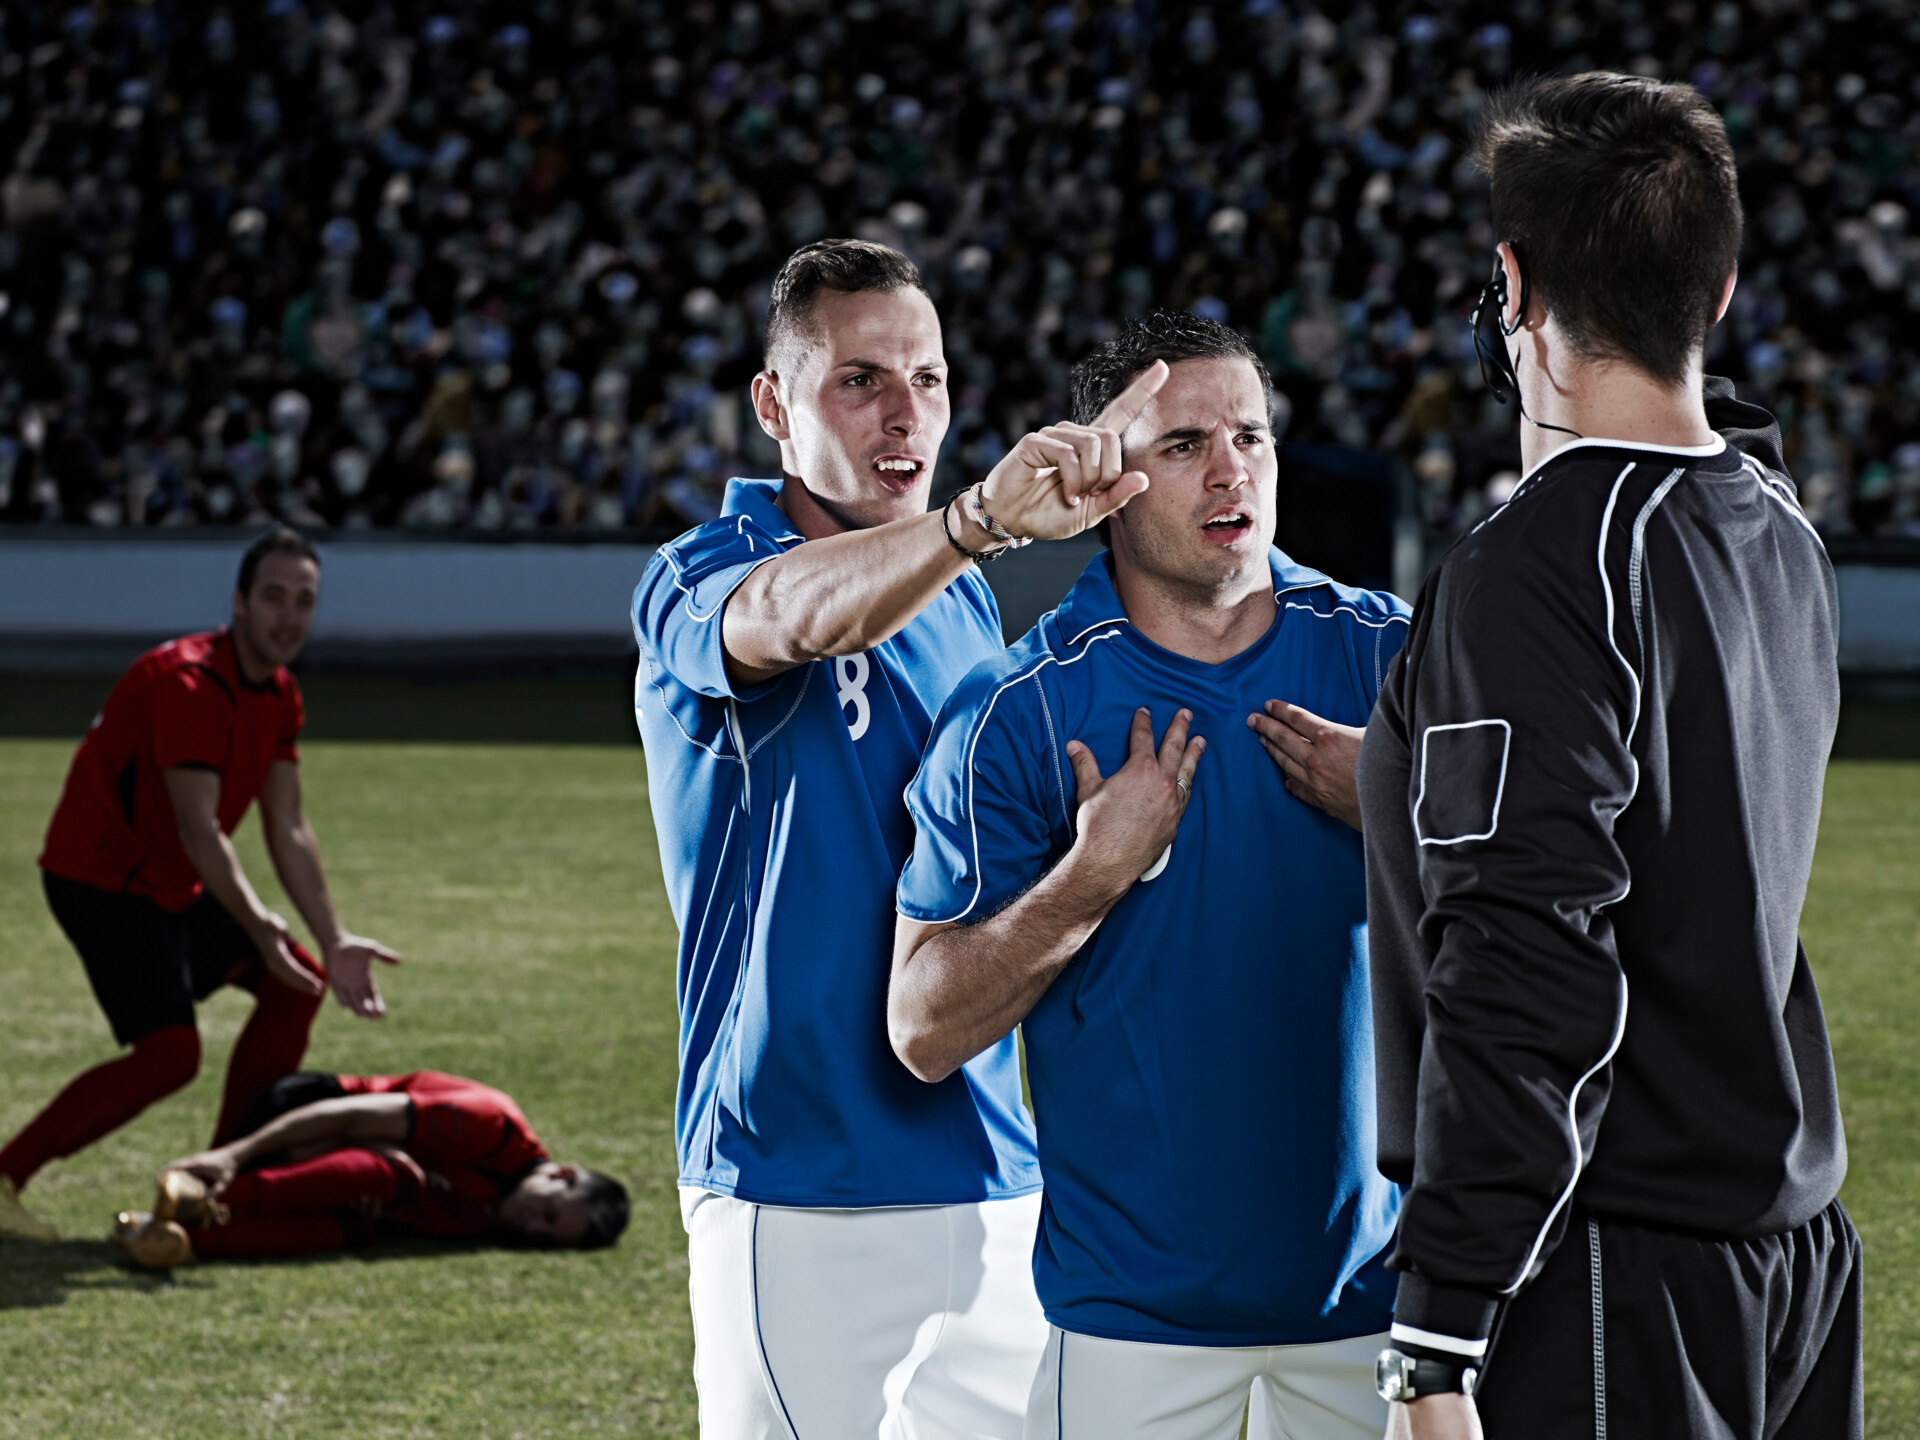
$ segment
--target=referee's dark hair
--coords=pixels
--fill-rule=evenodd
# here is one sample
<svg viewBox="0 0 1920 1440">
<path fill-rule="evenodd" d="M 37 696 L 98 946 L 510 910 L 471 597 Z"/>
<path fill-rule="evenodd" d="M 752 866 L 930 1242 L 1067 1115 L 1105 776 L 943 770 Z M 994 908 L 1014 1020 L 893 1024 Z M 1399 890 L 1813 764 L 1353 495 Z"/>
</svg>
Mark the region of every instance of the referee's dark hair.
<svg viewBox="0 0 1920 1440">
<path fill-rule="evenodd" d="M 612 1246 L 627 1226 L 630 1213 L 629 1195 L 621 1183 L 604 1173 L 589 1170 L 584 1172 L 581 1195 L 589 1209 L 589 1222 L 576 1248 L 589 1249 Z"/>
<path fill-rule="evenodd" d="M 799 248 L 785 261 L 772 284 L 767 314 L 765 348 L 768 368 L 780 369 L 775 357 L 797 343 L 803 343 L 814 337 L 813 312 L 820 290 L 830 290 L 849 293 L 896 290 L 909 287 L 926 292 L 915 263 L 899 251 L 875 242 L 853 239 L 826 239 Z"/>
<path fill-rule="evenodd" d="M 243 556 L 235 588 L 240 595 L 250 597 L 260 563 L 268 554 L 289 554 L 311 560 L 318 568 L 321 563 L 319 555 L 307 539 L 291 526 L 280 524 L 272 527 L 255 539 Z"/>
<path fill-rule="evenodd" d="M 1737 263 L 1743 227 L 1734 156 L 1721 117 L 1692 86 L 1615 73 L 1593 73 L 1524 80 L 1490 98 L 1483 115 L 1475 150 L 1491 181 L 1492 221 L 1498 239 L 1515 245 L 1533 292 L 1577 353 L 1592 360 L 1625 362 L 1671 387 L 1684 383 L 1692 355 L 1714 324 L 1727 279 Z"/>
</svg>

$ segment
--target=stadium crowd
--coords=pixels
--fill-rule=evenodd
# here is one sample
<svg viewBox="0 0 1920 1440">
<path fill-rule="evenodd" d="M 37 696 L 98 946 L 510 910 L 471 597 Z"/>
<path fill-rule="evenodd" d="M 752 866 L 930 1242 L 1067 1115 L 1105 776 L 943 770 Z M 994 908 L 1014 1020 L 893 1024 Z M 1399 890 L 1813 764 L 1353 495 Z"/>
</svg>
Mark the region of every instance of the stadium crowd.
<svg viewBox="0 0 1920 1440">
<path fill-rule="evenodd" d="M 715 513 L 723 477 L 776 462 L 745 407 L 770 277 L 792 246 L 833 233 L 884 239 L 915 257 L 945 318 L 956 413 L 941 470 L 947 488 L 986 472 L 1011 437 L 1064 413 L 1067 367 L 1125 317 L 1164 304 L 1224 319 L 1256 339 L 1285 397 L 1289 438 L 1396 450 L 1413 466 L 1427 523 L 1445 535 L 1499 498 L 1518 462 L 1511 413 L 1489 405 L 1465 323 L 1495 240 L 1462 140 L 1490 88 L 1519 71 L 1609 67 L 1689 79 L 1721 108 L 1738 151 L 1749 221 L 1740 288 L 1708 363 L 1780 413 L 1805 504 L 1828 534 L 1920 535 L 1920 12 L 1898 0 L 1551 0 L 1314 8 L 1305 0 L 1026 4 L 992 0 L 592 0 L 446 5 L 278 0 L 233 7 L 162 3 L 6 6 L 0 34 L 0 516 L 17 523 L 186 524 L 286 520 L 340 526 L 679 528 Z"/>
</svg>

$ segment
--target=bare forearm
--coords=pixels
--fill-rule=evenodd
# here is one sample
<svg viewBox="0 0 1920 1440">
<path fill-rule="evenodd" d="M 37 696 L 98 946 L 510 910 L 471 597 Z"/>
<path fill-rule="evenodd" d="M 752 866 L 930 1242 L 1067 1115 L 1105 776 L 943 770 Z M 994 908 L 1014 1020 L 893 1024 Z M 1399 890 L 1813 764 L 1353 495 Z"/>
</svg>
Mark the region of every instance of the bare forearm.
<svg viewBox="0 0 1920 1440">
<path fill-rule="evenodd" d="M 978 925 L 946 927 L 926 937 L 908 954 L 896 958 L 889 996 L 889 1028 L 893 1049 L 921 1080 L 938 1081 L 1006 1036 L 1029 1012 L 1096 929 L 1123 892 L 1075 850 L 1018 901 Z"/>
<path fill-rule="evenodd" d="M 268 847 L 281 882 L 323 953 L 335 944 L 342 932 L 328 891 L 316 836 L 304 818 L 297 823 L 283 829 L 267 826 Z"/>
<path fill-rule="evenodd" d="M 188 855 L 206 888 L 242 925 L 256 930 L 273 925 L 273 918 L 252 887 L 241 866 L 230 839 L 214 825 L 182 827 L 181 838 Z"/>
<path fill-rule="evenodd" d="M 231 1143 L 227 1149 L 240 1169 L 264 1156 L 305 1147 L 335 1147 L 357 1142 L 406 1142 L 408 1103 L 405 1095 L 383 1094 L 371 1096 L 357 1095 L 315 1102 L 282 1115 L 253 1133 Z"/>
<path fill-rule="evenodd" d="M 863 652 L 893 636 L 939 595 L 970 562 L 947 543 L 938 511 L 907 520 L 811 541 L 757 568 L 729 597 L 722 621 L 726 652 L 745 678 L 760 678 L 824 657 Z M 982 532 L 961 542 L 989 548 L 993 541 Z"/>
</svg>

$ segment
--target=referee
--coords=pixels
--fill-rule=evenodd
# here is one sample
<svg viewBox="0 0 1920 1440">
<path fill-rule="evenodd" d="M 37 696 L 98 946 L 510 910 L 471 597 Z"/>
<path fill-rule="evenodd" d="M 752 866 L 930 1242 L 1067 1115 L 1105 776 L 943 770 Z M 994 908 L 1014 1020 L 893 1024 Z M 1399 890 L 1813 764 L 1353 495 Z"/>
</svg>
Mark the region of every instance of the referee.
<svg viewBox="0 0 1920 1440">
<path fill-rule="evenodd" d="M 1359 774 L 1367 853 L 1383 1172 L 1406 1188 L 1393 1264 L 1402 1274 L 1380 1386 L 1393 1405 L 1389 1436 L 1542 1440 L 1681 1436 L 1829 1440 L 1862 1434 L 1860 1241 L 1837 1199 L 1846 1161 L 1828 1034 L 1798 931 L 1838 707 L 1835 580 L 1823 546 L 1798 506 L 1772 418 L 1701 375 L 1704 340 L 1731 298 L 1742 225 L 1733 158 L 1721 120 L 1690 86 L 1596 73 L 1524 83 L 1490 104 L 1481 138 L 1500 261 L 1481 310 L 1500 322 L 1487 340 L 1494 393 L 1518 389 L 1527 475 L 1511 501 L 1457 546 L 1429 579 L 1364 741 Z"/>
</svg>

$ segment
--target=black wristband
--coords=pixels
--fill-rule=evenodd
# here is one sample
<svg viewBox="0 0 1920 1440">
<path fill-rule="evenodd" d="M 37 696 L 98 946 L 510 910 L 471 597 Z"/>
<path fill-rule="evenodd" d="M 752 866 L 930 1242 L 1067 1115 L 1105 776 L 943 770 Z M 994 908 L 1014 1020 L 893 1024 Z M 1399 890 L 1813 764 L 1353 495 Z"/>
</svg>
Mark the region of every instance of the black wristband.
<svg viewBox="0 0 1920 1440">
<path fill-rule="evenodd" d="M 965 547 L 952 535 L 948 520 L 948 515 L 953 503 L 951 499 L 941 508 L 941 523 L 946 540 L 951 547 L 976 565 L 997 559 L 1002 552 L 1001 548 L 984 552 L 975 552 Z"/>
</svg>

